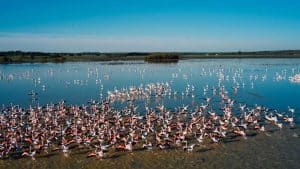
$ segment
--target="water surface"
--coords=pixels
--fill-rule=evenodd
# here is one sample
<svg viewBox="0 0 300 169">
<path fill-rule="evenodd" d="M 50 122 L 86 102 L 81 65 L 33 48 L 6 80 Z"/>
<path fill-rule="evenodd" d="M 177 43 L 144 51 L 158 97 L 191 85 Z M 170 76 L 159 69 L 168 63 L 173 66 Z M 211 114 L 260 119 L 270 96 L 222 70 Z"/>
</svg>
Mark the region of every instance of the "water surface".
<svg viewBox="0 0 300 169">
<path fill-rule="evenodd" d="M 173 95 L 174 90 L 178 93 L 177 97 L 166 97 L 162 100 L 158 100 L 160 104 L 163 103 L 170 108 L 192 103 L 199 104 L 203 102 L 203 98 L 208 97 L 212 95 L 212 88 L 218 88 L 220 85 L 225 87 L 229 92 L 230 96 L 239 102 L 244 102 L 250 105 L 257 104 L 287 112 L 287 107 L 289 106 L 299 110 L 300 88 L 299 84 L 291 83 L 288 78 L 300 72 L 300 59 L 199 59 L 197 60 L 183 60 L 176 64 L 147 64 L 141 61 L 131 62 L 92 62 L 53 64 L 55 63 L 37 64 L 14 64 L 0 65 L 0 104 L 8 106 L 11 104 L 23 106 L 27 107 L 31 105 L 54 103 L 64 100 L 69 104 L 85 104 L 90 100 L 103 100 L 107 95 L 107 91 L 112 91 L 118 89 L 126 88 L 160 82 L 168 82 L 171 86 Z M 188 96 L 182 97 L 182 92 L 186 92 L 189 85 L 190 90 Z M 33 98 L 27 94 L 33 91 L 39 95 Z M 207 87 L 209 90 L 206 92 L 202 91 Z M 195 96 L 192 101 L 191 94 Z M 221 76 L 222 82 L 218 83 Z M 195 89 L 191 92 L 192 85 Z M 235 86 L 238 90 L 234 91 Z"/>
<path fill-rule="evenodd" d="M 218 93 L 214 95 L 213 90 L 223 87 L 228 91 L 228 95 L 235 100 L 235 104 L 260 105 L 292 115 L 288 110 L 288 106 L 295 108 L 296 130 L 285 126 L 283 130 L 270 131 L 247 139 L 239 139 L 234 142 L 208 145 L 197 149 L 197 151 L 190 154 L 185 153 L 181 150 L 158 151 L 135 151 L 131 153 L 119 153 L 112 155 L 103 160 L 88 159 L 85 152 L 73 152 L 70 158 L 66 159 L 60 154 L 38 157 L 36 162 L 25 158 L 14 160 L 0 160 L 0 168 L 48 168 L 94 168 L 98 167 L 109 168 L 114 168 L 122 166 L 122 168 L 255 168 L 300 168 L 300 163 L 298 159 L 300 143 L 299 136 L 300 84 L 290 82 L 288 78 L 300 72 L 300 59 L 201 59 L 197 60 L 184 60 L 177 63 L 167 64 L 148 64 L 141 61 L 119 62 L 92 62 L 55 64 L 51 63 L 41 64 L 14 64 L 0 65 L 0 102 L 3 106 L 18 105 L 25 107 L 55 103 L 65 99 L 67 104 L 74 104 L 78 105 L 85 104 L 90 100 L 105 100 L 109 91 L 127 89 L 132 86 L 143 87 L 151 83 L 161 83 L 168 84 L 171 90 L 168 94 L 161 97 L 153 96 L 149 99 L 138 99 L 134 101 L 140 112 L 145 112 L 145 105 L 153 107 L 163 105 L 172 110 L 179 106 L 188 105 L 192 107 L 203 104 L 206 97 L 212 97 L 213 106 L 218 107 L 219 101 Z M 116 102 L 116 107 L 127 106 L 126 102 Z M 28 94 L 32 92 L 38 94 L 34 97 Z"/>
</svg>

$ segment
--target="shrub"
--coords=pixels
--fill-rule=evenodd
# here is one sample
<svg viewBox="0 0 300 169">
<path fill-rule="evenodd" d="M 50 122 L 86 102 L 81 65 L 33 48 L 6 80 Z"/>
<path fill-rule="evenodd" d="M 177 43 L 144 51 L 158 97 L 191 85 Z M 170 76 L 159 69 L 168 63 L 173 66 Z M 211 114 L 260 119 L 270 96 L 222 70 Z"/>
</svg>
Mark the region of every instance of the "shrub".
<svg viewBox="0 0 300 169">
<path fill-rule="evenodd" d="M 177 62 L 179 60 L 179 56 L 178 54 L 168 53 L 155 53 L 151 54 L 145 57 L 145 61 L 150 62 Z"/>
</svg>

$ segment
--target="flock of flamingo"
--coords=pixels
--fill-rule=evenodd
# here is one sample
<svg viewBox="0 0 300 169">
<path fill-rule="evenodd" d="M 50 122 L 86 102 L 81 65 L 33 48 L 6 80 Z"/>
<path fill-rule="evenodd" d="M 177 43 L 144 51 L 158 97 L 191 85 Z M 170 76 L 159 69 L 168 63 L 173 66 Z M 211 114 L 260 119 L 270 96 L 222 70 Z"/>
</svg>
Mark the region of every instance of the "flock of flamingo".
<svg viewBox="0 0 300 169">
<path fill-rule="evenodd" d="M 145 106 L 146 112 L 140 113 L 134 102 L 136 98 L 159 97 L 170 92 L 170 86 L 166 83 L 157 83 L 155 84 L 149 84 L 144 87 L 132 87 L 128 89 L 117 90 L 109 92 L 107 98 L 101 102 L 91 101 L 87 105 L 79 106 L 66 105 L 63 101 L 55 105 L 51 105 L 32 107 L 28 109 L 24 109 L 18 106 L 13 106 L 3 109 L 0 115 L 0 158 L 6 158 L 13 157 L 17 158 L 26 157 L 30 157 L 33 161 L 38 155 L 51 153 L 60 152 L 66 157 L 72 154 L 72 150 L 79 149 L 89 150 L 86 157 L 106 158 L 107 152 L 125 151 L 132 152 L 138 149 L 143 149 L 147 150 L 158 149 L 162 150 L 169 149 L 182 149 L 183 151 L 192 152 L 195 147 L 200 147 L 206 144 L 218 144 L 223 142 L 227 139 L 238 137 L 245 139 L 249 133 L 262 133 L 274 128 L 282 129 L 285 125 L 289 127 L 294 127 L 294 117 L 295 109 L 288 107 L 288 113 L 281 112 L 257 105 L 251 107 L 244 104 L 238 104 L 237 101 L 230 98 L 227 90 L 223 87 L 214 89 L 217 94 L 203 100 L 202 104 L 191 110 L 188 105 L 177 108 L 173 111 L 167 109 L 163 104 L 153 108 Z M 114 102 L 119 99 L 125 99 L 129 104 L 120 110 L 112 106 Z M 213 108 L 212 101 L 218 98 L 221 100 L 219 110 Z"/>
<path fill-rule="evenodd" d="M 178 149 L 190 153 L 209 144 L 221 144 L 232 139 L 246 139 L 250 136 L 284 128 L 295 128 L 295 109 L 288 106 L 286 112 L 268 108 L 261 105 L 248 105 L 232 97 L 230 91 L 226 89 L 223 82 L 232 79 L 233 94 L 237 92 L 240 87 L 244 87 L 245 83 L 241 82 L 243 70 L 237 69 L 231 78 L 224 73 L 224 69 L 218 68 L 216 69 L 202 70 L 201 76 L 210 76 L 216 73 L 218 80 L 215 86 L 203 86 L 203 100 L 195 104 L 190 104 L 169 108 L 162 102 L 153 106 L 148 101 L 152 99 L 176 96 L 195 98 L 195 86 L 190 84 L 185 85 L 185 90 L 179 92 L 172 88 L 173 80 L 179 77 L 177 73 L 172 74 L 172 81 L 165 82 L 150 83 L 138 86 L 134 86 L 111 90 L 103 95 L 103 83 L 96 78 L 96 84 L 101 86 L 101 100 L 90 100 L 86 105 L 70 105 L 62 101 L 57 104 L 47 104 L 43 106 L 35 106 L 27 108 L 23 108 L 17 105 L 3 106 L 0 113 L 0 159 L 30 157 L 33 161 L 40 156 L 50 154 L 62 154 L 66 157 L 72 156 L 73 151 L 86 150 L 86 157 L 102 159 L 109 158 L 109 154 L 115 153 L 119 151 L 132 152 L 139 150 L 152 151 L 172 149 Z M 275 74 L 274 80 L 279 81 L 287 78 L 286 70 Z M 300 74 L 293 76 L 288 79 L 296 83 L 300 82 Z M 253 81 L 258 79 L 259 75 L 250 75 L 250 86 L 254 86 Z M 75 85 L 87 84 L 88 81 L 73 80 Z M 39 94 L 32 90 L 27 94 L 34 98 Z M 115 106 L 119 102 L 126 103 L 124 107 Z M 263 74 L 260 78 L 264 81 L 268 77 Z M 183 79 L 188 79 L 189 75 L 183 73 Z M 110 75 L 105 75 L 103 80 L 110 79 Z M 144 100 L 143 104 L 138 104 L 136 100 Z M 36 79 L 35 83 L 41 84 L 41 79 Z M 89 76 L 96 73 L 89 69 Z M 139 75 L 144 76 L 145 71 L 141 71 Z M 14 76 L 5 77 L 12 80 Z M 43 90 L 46 90 L 46 86 L 42 85 Z M 71 86 L 71 82 L 65 83 Z M 53 71 L 49 72 L 53 75 Z"/>
<path fill-rule="evenodd" d="M 296 83 L 300 83 L 300 74 L 297 74 L 289 78 L 290 81 Z"/>
</svg>

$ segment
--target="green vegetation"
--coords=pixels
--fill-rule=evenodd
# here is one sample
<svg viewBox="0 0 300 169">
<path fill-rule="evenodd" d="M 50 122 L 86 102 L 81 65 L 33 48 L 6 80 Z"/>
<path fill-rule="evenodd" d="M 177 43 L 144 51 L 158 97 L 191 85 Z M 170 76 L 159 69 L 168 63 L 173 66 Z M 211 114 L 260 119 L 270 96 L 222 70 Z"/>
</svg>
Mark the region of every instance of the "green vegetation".
<svg viewBox="0 0 300 169">
<path fill-rule="evenodd" d="M 179 58 L 179 55 L 174 53 L 153 53 L 149 55 L 144 58 L 144 60 L 148 62 L 159 63 L 174 62 L 178 62 Z"/>
<path fill-rule="evenodd" d="M 70 53 L 56 53 L 34 52 L 12 51 L 4 52 L 0 52 L 0 64 L 7 63 L 36 63 L 53 62 L 58 63 L 62 62 L 95 61 L 103 61 L 126 60 L 144 60 L 148 62 L 160 63 L 171 62 L 176 62 L 180 59 L 190 59 L 213 58 L 300 58 L 300 50 L 285 50 L 283 51 L 266 51 L 244 52 L 240 51 L 234 52 L 200 52 L 189 52 L 171 53 L 167 52 L 155 53 L 140 52 L 124 53 L 108 53 L 92 52 Z"/>
</svg>

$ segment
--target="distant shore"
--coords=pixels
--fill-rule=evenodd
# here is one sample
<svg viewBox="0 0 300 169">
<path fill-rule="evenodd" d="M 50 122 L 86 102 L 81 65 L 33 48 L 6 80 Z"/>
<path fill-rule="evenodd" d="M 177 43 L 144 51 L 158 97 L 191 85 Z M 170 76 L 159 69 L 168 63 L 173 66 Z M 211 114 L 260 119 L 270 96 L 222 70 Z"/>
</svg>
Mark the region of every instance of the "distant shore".
<svg viewBox="0 0 300 169">
<path fill-rule="evenodd" d="M 220 59 L 243 58 L 300 58 L 300 50 L 283 50 L 281 51 L 266 51 L 244 52 L 239 51 L 237 52 L 210 52 L 208 53 L 204 52 L 200 53 L 196 52 L 158 52 L 154 53 L 142 52 L 116 53 L 85 52 L 79 53 L 57 53 L 35 52 L 11 51 L 4 52 L 0 52 L 0 64 L 21 63 L 46 63 L 50 62 L 54 63 L 73 62 L 82 62 L 105 61 L 117 61 L 142 60 L 149 61 L 149 56 L 157 55 L 170 56 L 168 55 L 177 56 L 178 60 L 187 59 Z M 158 59 L 157 62 L 163 61 L 164 62 L 168 62 L 168 59 L 162 59 L 164 60 Z M 173 58 L 169 60 L 174 62 Z"/>
</svg>

